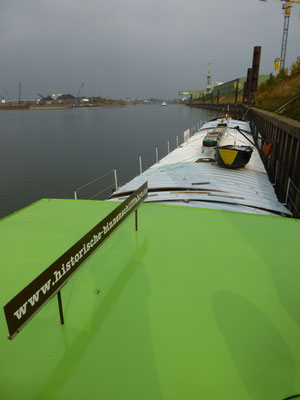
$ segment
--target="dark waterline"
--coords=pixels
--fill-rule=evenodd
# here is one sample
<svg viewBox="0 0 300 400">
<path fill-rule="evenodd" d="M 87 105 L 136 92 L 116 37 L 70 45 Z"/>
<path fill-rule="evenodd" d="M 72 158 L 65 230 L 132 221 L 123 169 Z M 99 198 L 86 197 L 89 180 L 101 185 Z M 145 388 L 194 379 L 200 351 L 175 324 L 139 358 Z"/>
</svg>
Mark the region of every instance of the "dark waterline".
<svg viewBox="0 0 300 400">
<path fill-rule="evenodd" d="M 119 185 L 123 184 L 139 173 L 138 155 L 142 155 L 143 170 L 155 163 L 155 146 L 159 147 L 159 159 L 167 154 L 167 141 L 170 140 L 170 152 L 176 147 L 176 136 L 179 135 L 179 143 L 183 142 L 183 131 L 195 125 L 200 121 L 204 122 L 216 116 L 213 111 L 197 109 L 178 105 L 169 105 L 165 107 L 153 105 L 131 106 L 123 108 L 99 109 L 81 109 L 49 111 L 1 111 L 0 116 L 1 121 L 0 136 L 0 166 L 1 170 L 0 181 L 1 188 L 0 197 L 0 218 L 42 198 L 73 198 L 73 190 L 115 168 L 118 170 Z M 79 192 L 79 198 L 87 198 L 113 183 L 113 174 Z M 95 198 L 105 198 L 111 193 L 112 189 Z"/>
</svg>

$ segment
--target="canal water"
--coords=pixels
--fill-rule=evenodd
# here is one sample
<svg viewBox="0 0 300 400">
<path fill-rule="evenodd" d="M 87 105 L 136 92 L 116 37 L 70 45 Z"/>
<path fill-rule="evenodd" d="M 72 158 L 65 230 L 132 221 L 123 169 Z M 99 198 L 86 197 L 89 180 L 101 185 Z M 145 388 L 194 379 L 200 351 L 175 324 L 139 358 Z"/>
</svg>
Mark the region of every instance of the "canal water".
<svg viewBox="0 0 300 400">
<path fill-rule="evenodd" d="M 139 173 L 139 164 L 138 155 L 142 156 L 143 170 L 154 164 L 156 157 L 155 149 L 157 145 L 160 159 L 167 154 L 167 144 L 169 140 L 171 152 L 176 146 L 176 135 L 181 144 L 183 140 L 183 131 L 206 121 L 214 117 L 216 112 L 178 105 L 169 105 L 165 108 L 158 105 L 140 105 L 121 108 L 89 109 L 41 110 L 0 111 L 0 218 L 20 209 L 42 198 L 74 198 L 74 190 L 117 167 L 119 186 L 125 183 Z M 113 172 L 104 178 L 78 191 L 78 198 L 90 198 L 100 191 L 113 184 Z M 93 199 L 105 199 L 112 191 L 112 186 L 100 194 Z"/>
</svg>

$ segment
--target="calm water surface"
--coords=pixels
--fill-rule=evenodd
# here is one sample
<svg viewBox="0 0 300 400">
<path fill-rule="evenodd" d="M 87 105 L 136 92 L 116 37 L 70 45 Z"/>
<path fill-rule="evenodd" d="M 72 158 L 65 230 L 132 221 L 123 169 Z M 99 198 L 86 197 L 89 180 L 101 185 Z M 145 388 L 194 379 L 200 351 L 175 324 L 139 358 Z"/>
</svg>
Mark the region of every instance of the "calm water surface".
<svg viewBox="0 0 300 400">
<path fill-rule="evenodd" d="M 100 109 L 82 109 L 47 111 L 0 111 L 1 124 L 0 129 L 0 218 L 42 198 L 73 198 L 73 190 L 115 168 L 118 170 L 119 185 L 125 183 L 139 172 L 138 155 L 142 156 L 143 170 L 155 162 L 155 146 L 159 147 L 159 159 L 167 154 L 167 141 L 170 140 L 170 151 L 175 148 L 177 134 L 181 143 L 183 139 L 183 131 L 195 125 L 200 121 L 204 122 L 215 116 L 213 111 L 192 108 L 176 105 L 161 106 L 157 105 L 146 105 L 142 106 L 130 106 L 122 108 Z M 79 192 L 79 198 L 88 198 L 114 182 L 112 174 Z M 95 198 L 105 198 L 111 193 L 112 188 Z"/>
</svg>

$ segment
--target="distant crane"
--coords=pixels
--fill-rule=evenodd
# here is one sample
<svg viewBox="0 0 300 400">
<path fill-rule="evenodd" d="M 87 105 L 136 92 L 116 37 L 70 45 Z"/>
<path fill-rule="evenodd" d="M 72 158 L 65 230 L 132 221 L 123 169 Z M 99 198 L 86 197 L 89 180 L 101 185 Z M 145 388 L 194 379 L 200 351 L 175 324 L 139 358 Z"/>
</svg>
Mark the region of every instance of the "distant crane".
<svg viewBox="0 0 300 400">
<path fill-rule="evenodd" d="M 78 100 L 82 89 L 84 85 L 84 83 L 82 83 L 79 89 L 77 96 L 77 100 Z M 299 1 L 300 3 L 300 0 Z"/>
<path fill-rule="evenodd" d="M 18 105 L 21 106 L 21 93 L 22 87 L 21 86 L 21 82 L 19 82 L 18 89 L 19 94 L 18 97 Z"/>
<path fill-rule="evenodd" d="M 282 9 L 283 7 L 284 13 L 284 23 L 282 40 L 281 53 L 280 60 L 276 59 L 275 62 L 275 70 L 280 70 L 285 67 L 285 62 L 287 46 L 288 32 L 289 26 L 289 22 L 292 5 L 293 4 L 300 4 L 300 0 L 278 0 L 283 2 Z M 299 22 L 300 20 L 300 14 L 299 16 Z M 260 0 L 263 1 L 268 1 L 266 0 Z"/>
<path fill-rule="evenodd" d="M 42 100 L 44 97 L 42 94 L 38 93 L 37 94 Z"/>
</svg>

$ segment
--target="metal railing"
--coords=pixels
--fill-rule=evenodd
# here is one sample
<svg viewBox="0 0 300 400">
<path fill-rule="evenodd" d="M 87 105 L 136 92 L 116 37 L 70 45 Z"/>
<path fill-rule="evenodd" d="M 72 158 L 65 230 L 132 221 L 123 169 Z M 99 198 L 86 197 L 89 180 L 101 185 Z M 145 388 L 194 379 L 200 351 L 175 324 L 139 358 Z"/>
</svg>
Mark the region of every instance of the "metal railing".
<svg viewBox="0 0 300 400">
<path fill-rule="evenodd" d="M 117 168 L 115 168 L 98 177 L 85 184 L 74 190 L 74 199 L 77 200 L 79 191 L 88 187 L 97 182 L 99 182 L 110 175 L 113 175 L 113 182 L 94 194 L 87 200 L 91 200 L 113 188 L 116 192 L 119 188 L 118 181 L 118 173 Z M 195 127 L 190 128 L 190 138 L 195 132 L 199 131 L 202 123 L 200 120 Z M 139 154 L 138 159 L 139 174 L 143 174 L 143 163 L 142 156 Z M 155 159 L 156 163 L 159 163 L 159 149 L 157 145 L 155 148 Z M 170 152 L 170 140 L 167 141 L 167 154 L 171 153 Z M 176 145 L 175 149 L 179 147 L 179 137 L 177 134 L 176 139 Z M 130 162 L 126 163 L 123 163 L 122 166 L 123 167 L 130 164 Z M 183 137 L 183 143 L 184 141 L 184 135 Z"/>
<path fill-rule="evenodd" d="M 114 183 L 101 190 L 101 191 L 95 194 L 91 197 L 90 196 L 89 200 L 104 192 L 113 187 L 115 187 L 115 191 L 116 190 L 118 189 L 117 178 L 117 170 L 115 169 L 113 169 L 99 177 L 85 184 L 74 190 L 74 199 L 77 200 L 78 198 L 78 192 L 83 189 L 89 186 L 94 183 L 103 179 L 109 175 L 113 173 L 114 175 Z"/>
</svg>

